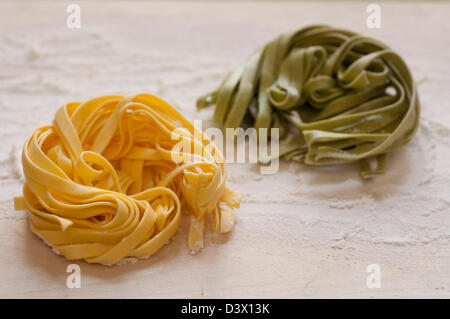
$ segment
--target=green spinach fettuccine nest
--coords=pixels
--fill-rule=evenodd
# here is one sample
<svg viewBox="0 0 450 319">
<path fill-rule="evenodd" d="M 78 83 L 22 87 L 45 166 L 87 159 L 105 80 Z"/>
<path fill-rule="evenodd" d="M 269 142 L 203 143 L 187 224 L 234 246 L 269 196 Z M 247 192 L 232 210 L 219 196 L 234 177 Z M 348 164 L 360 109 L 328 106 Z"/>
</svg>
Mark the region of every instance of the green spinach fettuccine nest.
<svg viewBox="0 0 450 319">
<path fill-rule="evenodd" d="M 215 103 L 214 119 L 225 127 L 279 128 L 280 137 L 284 138 L 280 146 L 279 157 L 312 165 L 327 165 L 356 162 L 361 175 L 366 179 L 383 172 L 386 160 L 386 154 L 408 143 L 417 129 L 419 114 L 419 102 L 415 84 L 407 66 L 401 57 L 386 45 L 372 38 L 362 36 L 352 32 L 327 26 L 311 26 L 290 34 L 281 35 L 250 56 L 246 61 L 229 74 L 217 90 L 198 98 L 197 107 L 202 108 Z M 376 160 L 376 165 L 370 165 L 371 158 Z"/>
</svg>

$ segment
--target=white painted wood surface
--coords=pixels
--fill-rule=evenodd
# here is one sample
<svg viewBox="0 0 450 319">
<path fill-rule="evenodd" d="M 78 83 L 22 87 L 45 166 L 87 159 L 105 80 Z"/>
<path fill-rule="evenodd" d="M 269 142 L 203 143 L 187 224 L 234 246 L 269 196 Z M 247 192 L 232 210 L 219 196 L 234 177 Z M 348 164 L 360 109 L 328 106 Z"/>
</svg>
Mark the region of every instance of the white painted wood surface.
<svg viewBox="0 0 450 319">
<path fill-rule="evenodd" d="M 66 3 L 45 1 L 23 2 L 1 1 L 0 7 L 0 297 L 125 298 L 323 297 L 450 297 L 449 136 L 450 88 L 450 6 L 446 3 L 381 3 L 382 29 L 367 29 L 366 3 L 353 2 L 275 3 L 155 3 L 120 1 L 116 3 L 81 1 L 82 17 L 81 29 L 67 29 Z M 12 197 L 20 193 L 22 183 L 16 150 L 34 128 L 51 122 L 54 113 L 63 102 L 81 100 L 109 93 L 151 92 L 161 96 L 180 109 L 191 119 L 209 119 L 213 110 L 195 111 L 195 98 L 216 87 L 229 70 L 256 49 L 281 33 L 294 30 L 310 24 L 328 24 L 350 29 L 382 40 L 404 56 L 417 80 L 423 81 L 419 88 L 422 110 L 421 127 L 413 142 L 390 157 L 387 174 L 370 182 L 361 181 L 352 165 L 331 171 L 281 162 L 279 175 L 260 176 L 256 166 L 230 165 L 231 185 L 243 195 L 243 204 L 237 212 L 238 224 L 229 236 L 221 236 L 207 231 L 205 250 L 192 257 L 186 250 L 186 222 L 172 242 L 150 259 L 120 266 L 108 267 L 77 262 L 81 269 L 81 289 L 66 288 L 68 261 L 56 255 L 29 231 L 23 213 L 12 210 Z M 381 268 L 381 289 L 368 289 L 366 284 L 368 264 L 378 264 Z"/>
</svg>

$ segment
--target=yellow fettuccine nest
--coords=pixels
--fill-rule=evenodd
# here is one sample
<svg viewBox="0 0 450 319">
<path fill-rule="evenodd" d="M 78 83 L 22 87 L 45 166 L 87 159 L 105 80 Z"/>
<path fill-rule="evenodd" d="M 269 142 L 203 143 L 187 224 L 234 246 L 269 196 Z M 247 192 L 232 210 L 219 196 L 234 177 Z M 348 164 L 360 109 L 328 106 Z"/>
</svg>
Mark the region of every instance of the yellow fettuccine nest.
<svg viewBox="0 0 450 319">
<path fill-rule="evenodd" d="M 22 156 L 23 168 L 26 180 L 23 190 L 23 197 L 14 198 L 16 209 L 28 209 L 30 229 L 46 241 L 54 250 L 70 260 L 83 259 L 90 263 L 115 264 L 125 257 L 149 257 L 166 244 L 178 228 L 182 209 L 187 209 L 191 215 L 191 224 L 188 242 L 189 250 L 200 250 L 203 246 L 204 215 L 210 212 L 213 216 L 213 229 L 222 232 L 229 232 L 234 225 L 233 208 L 239 207 L 240 197 L 225 186 L 226 174 L 221 153 L 203 134 L 166 102 L 148 93 L 132 96 L 106 96 L 93 99 L 84 103 L 72 102 L 61 107 L 56 113 L 53 125 L 36 129 L 25 143 Z M 186 159 L 186 150 L 175 147 L 180 141 L 173 137 L 181 137 L 193 146 L 192 151 L 202 149 L 201 153 Z M 174 160 L 174 155 L 184 155 L 183 161 Z"/>
</svg>

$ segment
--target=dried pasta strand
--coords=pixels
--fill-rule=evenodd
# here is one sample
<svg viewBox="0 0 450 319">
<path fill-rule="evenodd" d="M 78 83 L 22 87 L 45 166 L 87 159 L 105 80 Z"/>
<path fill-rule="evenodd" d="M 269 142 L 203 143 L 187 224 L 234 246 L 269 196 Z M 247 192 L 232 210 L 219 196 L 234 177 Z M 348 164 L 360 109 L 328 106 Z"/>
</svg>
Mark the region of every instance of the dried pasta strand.
<svg viewBox="0 0 450 319">
<path fill-rule="evenodd" d="M 419 101 L 415 84 L 407 66 L 400 56 L 384 44 L 372 38 L 361 36 L 353 32 L 322 25 L 305 27 L 293 33 L 282 35 L 254 53 L 241 65 L 228 75 L 218 89 L 199 98 L 196 105 L 198 109 L 215 104 L 214 119 L 224 126 L 233 128 L 252 126 L 258 128 L 280 127 L 280 136 L 287 138 L 280 147 L 279 156 L 311 165 L 327 165 L 356 162 L 362 177 L 369 178 L 383 172 L 386 160 L 386 154 L 408 143 L 417 130 L 419 118 Z M 373 169 L 366 161 L 371 157 L 379 163 Z M 267 162 L 272 158 L 263 158 L 261 162 Z"/>
<path fill-rule="evenodd" d="M 221 153 L 212 142 L 166 102 L 148 93 L 128 96 L 113 95 L 95 98 L 84 103 L 78 102 L 67 103 L 57 111 L 53 125 L 37 128 L 26 141 L 22 155 L 23 168 L 26 181 L 23 188 L 23 197 L 14 198 L 16 209 L 26 209 L 29 213 L 29 224 L 32 231 L 42 238 L 56 251 L 70 260 L 83 259 L 90 263 L 115 264 L 125 257 L 148 257 L 155 253 L 173 236 L 179 225 L 182 209 L 189 210 L 193 224 L 189 238 L 188 249 L 197 250 L 203 247 L 203 227 L 199 228 L 195 225 L 203 225 L 206 213 L 218 215 L 224 227 L 215 227 L 217 231 L 225 232 L 230 231 L 234 222 L 233 209 L 239 207 L 240 197 L 226 186 L 226 173 Z M 202 152 L 189 162 L 187 157 L 181 162 L 174 161 L 173 154 L 179 152 L 174 147 L 179 141 L 172 138 L 172 132 L 183 127 L 183 136 L 189 144 L 200 146 Z"/>
</svg>

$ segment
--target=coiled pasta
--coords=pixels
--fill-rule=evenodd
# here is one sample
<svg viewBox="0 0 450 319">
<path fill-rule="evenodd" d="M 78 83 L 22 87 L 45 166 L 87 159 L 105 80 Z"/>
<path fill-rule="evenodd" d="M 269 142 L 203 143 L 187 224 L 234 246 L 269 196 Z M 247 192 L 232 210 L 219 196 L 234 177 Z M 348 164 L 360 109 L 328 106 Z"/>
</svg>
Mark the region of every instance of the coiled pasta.
<svg viewBox="0 0 450 319">
<path fill-rule="evenodd" d="M 26 142 L 22 155 L 23 168 L 26 181 L 23 188 L 23 197 L 15 198 L 16 209 L 26 209 L 29 213 L 29 224 L 32 231 L 42 238 L 56 251 L 70 260 L 83 259 L 90 263 L 115 264 L 125 257 L 148 257 L 155 253 L 173 236 L 179 225 L 182 209 L 190 210 L 191 220 L 188 245 L 190 250 L 197 250 L 203 247 L 203 231 L 205 215 L 209 212 L 213 214 L 213 229 L 222 232 L 229 232 L 234 225 L 233 209 L 239 207 L 240 197 L 225 185 L 226 175 L 221 153 L 205 136 L 166 102 L 147 93 L 131 96 L 104 96 L 84 102 L 74 102 L 66 104 L 57 111 L 52 125 L 36 129 Z M 193 156 L 190 162 L 183 156 L 181 162 L 174 161 L 174 155 L 186 155 L 186 150 L 173 148 L 178 142 L 174 136 L 183 137 L 185 141 L 200 148 L 202 152 Z"/>
<path fill-rule="evenodd" d="M 404 145 L 412 138 L 418 125 L 419 113 L 419 102 L 415 84 L 407 66 L 400 56 L 384 44 L 372 38 L 361 36 L 350 31 L 320 25 L 307 27 L 291 34 L 282 35 L 251 55 L 249 59 L 229 74 L 217 90 L 198 99 L 197 107 L 202 108 L 215 103 L 214 119 L 226 127 L 247 127 L 266 128 L 279 127 L 280 137 L 286 137 L 285 143 L 280 146 L 279 156 L 312 165 L 324 165 L 357 162 L 360 173 L 365 179 L 383 172 L 387 153 Z M 370 167 L 369 157 L 378 161 L 377 167 Z"/>
</svg>

